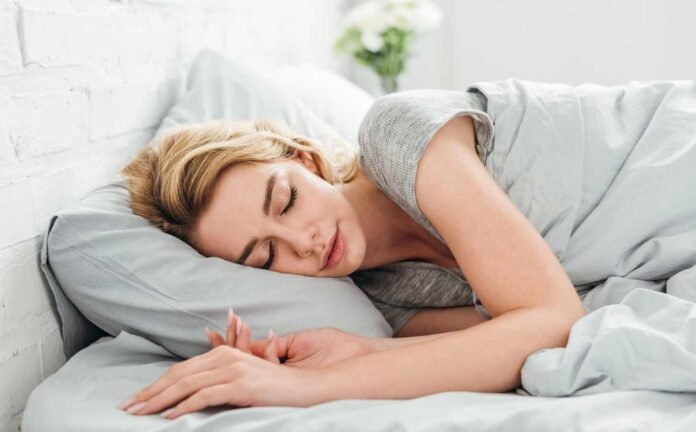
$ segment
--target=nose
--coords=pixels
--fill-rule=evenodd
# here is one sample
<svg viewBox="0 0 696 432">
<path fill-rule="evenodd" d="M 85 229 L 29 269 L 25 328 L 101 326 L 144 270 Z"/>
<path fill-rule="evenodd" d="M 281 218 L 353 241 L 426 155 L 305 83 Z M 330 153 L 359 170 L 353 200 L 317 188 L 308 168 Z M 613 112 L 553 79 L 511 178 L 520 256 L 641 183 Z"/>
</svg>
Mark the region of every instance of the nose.
<svg viewBox="0 0 696 432">
<path fill-rule="evenodd" d="M 315 225 L 311 225 L 302 229 L 287 229 L 284 237 L 291 247 L 301 258 L 305 258 L 309 257 L 315 252 L 319 257 L 323 250 L 323 245 L 318 242 L 318 229 Z"/>
</svg>

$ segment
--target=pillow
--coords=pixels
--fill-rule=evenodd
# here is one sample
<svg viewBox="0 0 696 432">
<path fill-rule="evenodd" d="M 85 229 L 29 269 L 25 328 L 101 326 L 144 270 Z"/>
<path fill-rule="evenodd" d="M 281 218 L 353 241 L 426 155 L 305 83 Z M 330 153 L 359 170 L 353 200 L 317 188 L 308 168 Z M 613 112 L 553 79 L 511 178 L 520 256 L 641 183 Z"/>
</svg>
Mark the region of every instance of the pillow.
<svg viewBox="0 0 696 432">
<path fill-rule="evenodd" d="M 165 233 L 131 211 L 125 181 L 118 175 L 111 184 L 100 187 L 53 217 L 45 234 L 41 254 L 41 267 L 54 294 L 67 358 L 106 333 L 115 337 L 122 330 L 148 338 L 178 356 L 187 358 L 209 349 L 203 326 L 223 332 L 228 307 L 232 307 L 251 327 L 254 339 L 265 337 L 270 327 L 281 335 L 319 327 L 334 327 L 363 336 L 392 337 L 393 330 L 367 297 L 349 278 L 321 278 L 281 273 L 244 266 L 213 257 L 207 258 L 176 237 Z M 270 79 L 267 73 L 253 70 L 212 51 L 203 51 L 194 61 L 188 74 L 186 90 L 163 121 L 155 136 L 177 124 L 217 119 L 279 118 L 298 131 L 332 146 L 352 145 L 296 98 Z M 331 99 L 335 88 L 331 85 L 321 91 Z M 358 130 L 343 127 L 353 137 Z M 363 93 L 355 92 L 353 97 L 365 97 Z M 344 87 L 340 91 L 351 93 L 350 87 Z"/>
<path fill-rule="evenodd" d="M 320 113 L 322 119 L 332 126 L 355 150 L 359 149 L 357 132 L 361 122 L 374 100 L 371 95 L 343 77 L 330 71 L 307 64 L 280 67 L 269 71 L 270 77 L 284 89 L 300 99 L 315 113 Z"/>
</svg>

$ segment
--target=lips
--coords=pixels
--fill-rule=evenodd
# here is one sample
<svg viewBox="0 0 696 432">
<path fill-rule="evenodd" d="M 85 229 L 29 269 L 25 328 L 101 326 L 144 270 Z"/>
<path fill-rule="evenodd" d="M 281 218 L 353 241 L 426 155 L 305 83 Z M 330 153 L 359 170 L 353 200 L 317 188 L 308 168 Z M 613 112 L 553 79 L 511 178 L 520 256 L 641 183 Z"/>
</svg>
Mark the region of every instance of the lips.
<svg viewBox="0 0 696 432">
<path fill-rule="evenodd" d="M 336 229 L 336 230 L 329 241 L 328 245 L 325 249 L 324 253 L 322 257 L 322 265 L 321 269 L 325 268 L 328 262 L 328 259 L 334 247 L 338 231 L 338 229 Z"/>
</svg>

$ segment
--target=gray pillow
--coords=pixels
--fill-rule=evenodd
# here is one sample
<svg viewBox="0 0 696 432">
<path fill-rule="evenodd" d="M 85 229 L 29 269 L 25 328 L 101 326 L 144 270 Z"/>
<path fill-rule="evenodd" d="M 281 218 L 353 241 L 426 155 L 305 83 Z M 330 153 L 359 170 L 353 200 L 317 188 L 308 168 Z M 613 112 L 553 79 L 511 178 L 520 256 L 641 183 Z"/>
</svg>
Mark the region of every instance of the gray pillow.
<svg viewBox="0 0 696 432">
<path fill-rule="evenodd" d="M 334 327 L 363 336 L 392 337 L 392 329 L 372 303 L 350 278 L 318 278 L 281 273 L 244 266 L 213 257 L 207 258 L 179 239 L 163 232 L 132 212 L 129 206 L 130 199 L 123 179 L 118 175 L 112 183 L 94 190 L 79 202 L 64 209 L 52 218 L 44 237 L 41 254 L 41 265 L 55 298 L 67 358 L 105 334 L 116 336 L 122 330 L 148 338 L 178 356 L 187 358 L 209 349 L 203 326 L 223 332 L 228 307 L 232 307 L 251 327 L 254 338 L 265 337 L 270 327 L 281 335 L 317 327 Z M 336 132 L 301 102 L 274 83 L 267 74 L 243 66 L 217 53 L 205 50 L 194 61 L 188 75 L 186 90 L 164 120 L 156 135 L 177 124 L 215 119 L 279 118 L 298 131 L 335 147 L 353 144 Z M 331 88 L 326 88 L 326 96 L 332 98 Z"/>
</svg>

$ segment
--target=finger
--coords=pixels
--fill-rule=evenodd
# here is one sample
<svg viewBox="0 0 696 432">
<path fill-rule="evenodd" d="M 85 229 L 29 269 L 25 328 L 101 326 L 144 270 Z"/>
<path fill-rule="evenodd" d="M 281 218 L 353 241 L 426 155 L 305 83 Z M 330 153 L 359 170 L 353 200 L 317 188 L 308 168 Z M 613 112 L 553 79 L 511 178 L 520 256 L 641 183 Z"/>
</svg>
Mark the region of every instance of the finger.
<svg viewBox="0 0 696 432">
<path fill-rule="evenodd" d="M 216 350 L 211 350 L 205 353 L 175 364 L 168 368 L 155 382 L 136 393 L 132 398 L 120 406 L 122 410 L 127 410 L 137 404 L 145 402 L 155 396 L 168 387 L 179 380 L 180 378 L 210 369 L 215 362 L 217 354 Z"/>
<path fill-rule="evenodd" d="M 173 419 L 189 413 L 199 411 L 207 407 L 228 404 L 233 404 L 236 406 L 248 406 L 250 404 L 241 400 L 238 395 L 239 402 L 230 403 L 231 395 L 234 397 L 235 393 L 232 383 L 226 383 L 204 388 L 194 394 L 179 404 L 171 410 L 162 413 L 162 416 L 169 419 Z"/>
<path fill-rule="evenodd" d="M 226 344 L 231 345 L 229 346 L 236 347 L 236 324 L 239 318 L 235 316 L 232 308 L 228 308 L 228 313 L 227 325 L 226 334 Z"/>
<path fill-rule="evenodd" d="M 270 342 L 269 342 L 265 351 L 264 352 L 263 356 L 265 359 L 277 364 L 280 364 L 280 360 L 278 356 L 278 336 L 274 333 L 272 329 L 269 329 Z"/>
<path fill-rule="evenodd" d="M 212 342 L 210 331 L 206 325 L 204 328 L 206 335 L 208 341 L 211 346 L 213 345 L 213 340 Z"/>
<path fill-rule="evenodd" d="M 247 323 L 243 322 L 241 327 L 240 334 L 238 338 L 236 347 L 240 350 L 250 354 L 252 354 L 250 346 L 251 340 L 250 342 L 251 336 L 251 331 Z"/>
<path fill-rule="evenodd" d="M 281 337 L 276 334 L 277 339 L 276 350 L 278 358 L 287 357 L 288 355 L 288 351 L 295 334 L 291 334 L 286 336 Z M 271 340 L 264 338 L 266 339 L 261 339 L 251 342 L 251 348 L 252 354 L 259 357 L 264 358 L 264 354 Z"/>
<path fill-rule="evenodd" d="M 259 357 L 263 357 L 263 354 L 269 342 L 267 339 L 261 339 L 257 340 L 254 340 L 250 342 L 250 349 L 252 354 Z"/>
<path fill-rule="evenodd" d="M 226 377 L 217 370 L 208 370 L 203 372 L 188 376 L 181 379 L 152 398 L 148 400 L 144 406 L 138 410 L 130 413 L 137 415 L 147 415 L 161 411 L 176 404 L 202 389 L 216 385 L 225 382 Z"/>
<path fill-rule="evenodd" d="M 210 330 L 210 335 L 212 342 L 213 348 L 217 347 L 221 345 L 226 345 L 225 340 L 222 335 L 221 336 L 218 332 Z"/>
</svg>

